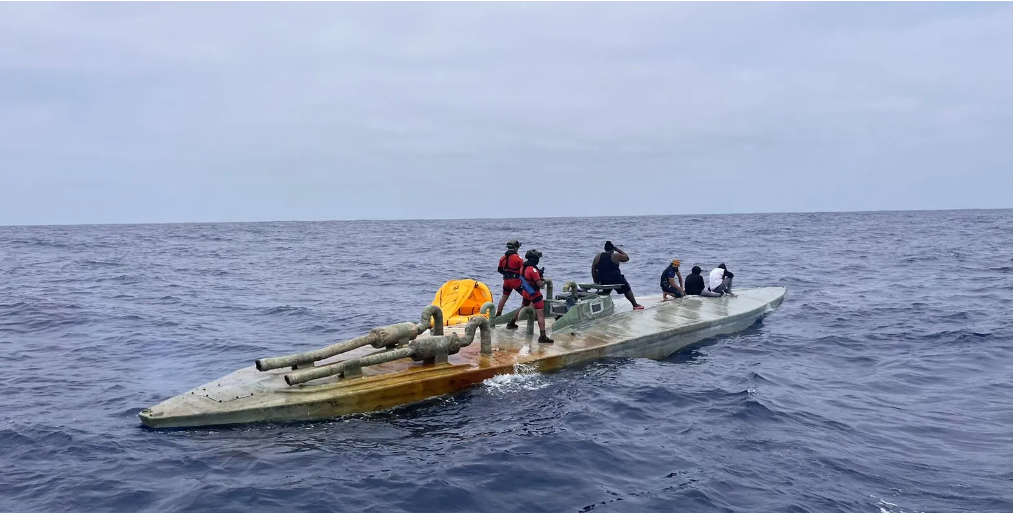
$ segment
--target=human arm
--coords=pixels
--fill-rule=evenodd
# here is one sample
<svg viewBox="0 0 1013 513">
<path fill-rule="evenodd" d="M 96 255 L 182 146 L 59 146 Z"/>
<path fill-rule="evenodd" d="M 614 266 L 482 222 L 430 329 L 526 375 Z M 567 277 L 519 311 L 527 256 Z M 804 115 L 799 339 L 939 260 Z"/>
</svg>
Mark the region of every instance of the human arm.
<svg viewBox="0 0 1013 513">
<path fill-rule="evenodd" d="M 629 261 L 629 257 L 627 253 L 618 247 L 615 247 L 613 252 L 612 257 L 613 262 L 618 264 Z"/>
<path fill-rule="evenodd" d="M 600 258 L 600 254 L 598 254 L 593 260 L 591 272 L 593 283 L 599 283 L 597 273 L 597 265 Z"/>
<path fill-rule="evenodd" d="M 544 275 L 544 267 L 540 269 L 532 266 L 530 269 L 531 270 L 530 275 L 526 277 L 534 284 L 536 288 L 541 289 L 545 286 L 546 282 Z"/>
<path fill-rule="evenodd" d="M 678 270 L 676 270 L 676 275 L 679 279 L 677 284 L 674 276 L 669 278 L 670 285 L 674 288 L 679 291 L 680 294 L 685 294 L 682 282 L 682 277 L 678 274 Z"/>
</svg>

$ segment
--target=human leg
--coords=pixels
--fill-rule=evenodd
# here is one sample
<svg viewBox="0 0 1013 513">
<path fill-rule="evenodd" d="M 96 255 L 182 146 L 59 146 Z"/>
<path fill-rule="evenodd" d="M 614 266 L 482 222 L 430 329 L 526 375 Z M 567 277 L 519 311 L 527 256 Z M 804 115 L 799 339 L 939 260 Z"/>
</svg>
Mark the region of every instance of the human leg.
<svg viewBox="0 0 1013 513">
<path fill-rule="evenodd" d="M 735 297 L 735 295 L 732 291 L 732 277 L 725 277 L 719 285 L 715 288 L 713 290 L 714 293 L 723 294 L 727 294 Z"/>
<path fill-rule="evenodd" d="M 496 316 L 501 315 L 507 301 L 512 291 L 516 290 L 520 295 L 521 293 L 520 288 L 521 284 L 520 280 L 515 278 L 504 279 L 503 284 L 503 295 L 499 303 Z"/>
<path fill-rule="evenodd" d="M 542 307 L 536 307 L 536 317 L 540 332 L 540 336 L 538 340 L 539 343 L 554 343 L 554 340 L 550 338 L 546 335 L 544 303 L 541 301 L 538 302 L 542 304 Z"/>
<path fill-rule="evenodd" d="M 502 315 L 502 312 L 512 290 L 505 286 L 503 288 L 503 293 L 497 307 L 496 316 Z"/>
<path fill-rule="evenodd" d="M 521 308 L 514 313 L 513 317 L 504 328 L 512 330 L 514 329 L 518 329 L 516 322 L 522 309 L 532 303 L 522 292 L 522 303 Z"/>
<path fill-rule="evenodd" d="M 603 284 L 616 285 L 621 285 L 621 288 L 617 289 L 617 292 L 622 293 L 633 306 L 634 310 L 643 309 L 642 305 L 638 304 L 633 293 L 630 285 L 624 275 L 620 274 L 618 275 L 609 277 L 608 281 L 602 281 Z"/>
<path fill-rule="evenodd" d="M 670 295 L 676 298 L 682 297 L 683 294 L 679 291 L 679 289 L 670 285 L 666 285 L 661 287 L 663 293 L 663 297 L 668 298 L 666 297 Z"/>
</svg>

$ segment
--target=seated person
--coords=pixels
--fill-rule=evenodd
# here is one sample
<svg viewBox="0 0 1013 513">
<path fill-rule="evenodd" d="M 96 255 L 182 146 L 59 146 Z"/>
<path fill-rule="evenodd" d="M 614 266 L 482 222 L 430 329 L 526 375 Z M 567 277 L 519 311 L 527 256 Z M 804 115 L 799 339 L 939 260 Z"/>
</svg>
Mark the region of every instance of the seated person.
<svg viewBox="0 0 1013 513">
<path fill-rule="evenodd" d="M 684 291 L 687 296 L 694 295 L 708 297 L 719 297 L 723 294 L 713 292 L 707 289 L 702 273 L 702 269 L 698 266 L 694 266 L 691 271 L 690 275 L 686 277 Z"/>
<path fill-rule="evenodd" d="M 669 295 L 678 298 L 684 296 L 683 283 L 683 279 L 679 270 L 680 260 L 674 259 L 666 268 L 662 274 L 660 280 L 660 285 L 663 292 L 663 301 L 667 301 Z"/>
<path fill-rule="evenodd" d="M 728 294 L 729 296 L 736 297 L 736 296 L 732 291 L 732 279 L 734 275 L 729 271 L 724 263 L 721 263 L 718 267 L 712 270 L 709 275 L 710 290 L 715 293 L 720 294 Z"/>
</svg>

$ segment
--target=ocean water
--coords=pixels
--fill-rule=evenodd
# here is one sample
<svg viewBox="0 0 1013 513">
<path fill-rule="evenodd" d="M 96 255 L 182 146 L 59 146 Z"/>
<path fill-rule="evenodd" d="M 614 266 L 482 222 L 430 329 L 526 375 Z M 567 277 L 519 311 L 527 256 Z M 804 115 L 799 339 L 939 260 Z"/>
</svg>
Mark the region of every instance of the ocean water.
<svg viewBox="0 0 1013 513">
<path fill-rule="evenodd" d="M 195 511 L 687 512 L 1011 512 L 1013 503 L 1013 210 L 547 219 L 40 227 L 0 227 L 0 512 Z M 554 373 L 496 378 L 465 392 L 390 411 L 323 421 L 160 432 L 141 427 L 138 411 L 265 357 L 316 348 L 391 322 L 415 319 L 444 280 L 475 277 L 497 288 L 496 260 L 510 237 L 544 252 L 543 263 L 554 280 L 587 279 L 591 259 L 606 238 L 625 245 L 632 258 L 623 269 L 638 294 L 655 294 L 659 274 L 673 256 L 708 269 L 724 261 L 736 274 L 736 287 L 783 285 L 790 291 L 782 307 L 742 333 L 715 338 L 662 361 L 631 359 L 606 360 Z"/>
</svg>

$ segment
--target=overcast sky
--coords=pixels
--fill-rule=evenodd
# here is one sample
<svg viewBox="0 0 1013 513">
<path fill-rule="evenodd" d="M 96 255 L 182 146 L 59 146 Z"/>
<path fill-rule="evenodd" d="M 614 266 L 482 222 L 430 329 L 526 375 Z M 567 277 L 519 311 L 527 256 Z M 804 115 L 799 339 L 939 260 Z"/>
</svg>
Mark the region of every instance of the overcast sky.
<svg viewBox="0 0 1013 513">
<path fill-rule="evenodd" d="M 50 4 L 0 3 L 0 225 L 33 224 L 613 215 L 1013 207 L 1013 8 L 1012 4 L 812 3 L 409 3 L 174 3 Z"/>
</svg>

